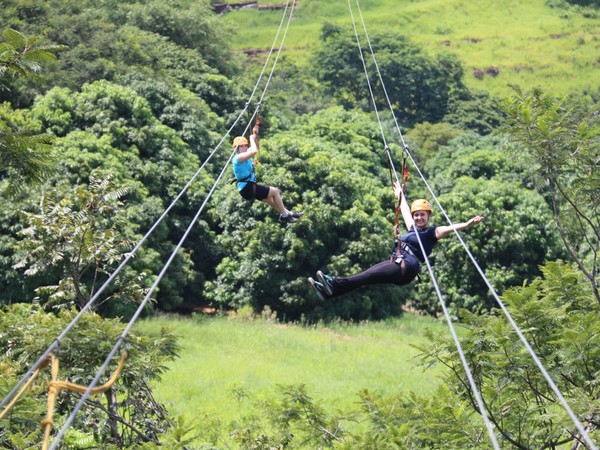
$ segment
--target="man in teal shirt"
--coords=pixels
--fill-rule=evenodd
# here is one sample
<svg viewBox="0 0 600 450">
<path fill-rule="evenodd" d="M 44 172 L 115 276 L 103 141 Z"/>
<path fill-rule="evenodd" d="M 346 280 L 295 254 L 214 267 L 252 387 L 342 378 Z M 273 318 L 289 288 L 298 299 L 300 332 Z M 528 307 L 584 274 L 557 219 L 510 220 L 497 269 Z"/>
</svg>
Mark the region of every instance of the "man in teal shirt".
<svg viewBox="0 0 600 450">
<path fill-rule="evenodd" d="M 279 221 L 282 223 L 292 223 L 297 221 L 304 213 L 300 211 L 296 212 L 286 209 L 281 196 L 280 189 L 256 183 L 256 179 L 255 164 L 252 158 L 259 153 L 259 146 L 257 140 L 257 130 L 255 126 L 250 137 L 250 147 L 248 141 L 245 137 L 241 136 L 236 137 L 233 141 L 233 145 L 236 153 L 232 160 L 233 169 L 240 195 L 247 200 L 252 200 L 256 199 L 266 202 L 274 209 L 280 213 Z"/>
</svg>

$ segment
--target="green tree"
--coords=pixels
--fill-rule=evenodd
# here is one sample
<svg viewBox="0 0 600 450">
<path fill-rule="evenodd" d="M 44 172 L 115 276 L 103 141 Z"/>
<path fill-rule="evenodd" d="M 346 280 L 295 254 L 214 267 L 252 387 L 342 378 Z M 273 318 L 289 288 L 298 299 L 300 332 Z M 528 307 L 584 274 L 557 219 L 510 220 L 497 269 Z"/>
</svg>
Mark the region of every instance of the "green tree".
<svg viewBox="0 0 600 450">
<path fill-rule="evenodd" d="M 166 37 L 180 47 L 192 49 L 203 57 L 209 66 L 216 68 L 220 73 L 231 75 L 234 70 L 228 50 L 228 41 L 227 36 L 236 31 L 224 23 L 214 12 L 208 1 L 178 0 L 168 3 L 156 0 L 139 3 L 133 3 L 124 7 L 127 11 L 126 19 L 128 24 L 136 26 L 143 30 L 150 31 Z"/>
<path fill-rule="evenodd" d="M 198 428 L 198 442 L 202 442 L 200 449 L 215 450 L 223 448 L 270 449 L 342 448 L 341 445 L 349 438 L 344 427 L 345 420 L 353 420 L 338 412 L 328 413 L 309 393 L 305 385 L 284 385 L 276 387 L 278 391 L 276 396 L 254 401 L 243 409 L 241 416 L 226 424 L 207 415 L 201 419 L 204 426 Z M 235 389 L 234 395 L 246 403 L 246 392 L 242 389 Z"/>
<path fill-rule="evenodd" d="M 445 386 L 441 386 L 431 395 L 424 397 L 411 393 L 386 397 L 374 392 L 364 390 L 359 393 L 360 412 L 355 413 L 355 420 L 364 422 L 365 431 L 350 436 L 338 447 L 345 450 L 358 448 L 369 450 L 390 450 L 400 448 L 410 450 L 429 449 L 452 450 L 459 449 L 491 448 L 480 422 L 480 418 L 473 413 Z"/>
<path fill-rule="evenodd" d="M 227 79 L 239 72 L 238 61 L 230 56 L 226 37 L 230 31 L 219 16 L 215 15 L 207 1 L 178 0 L 170 3 L 146 1 L 123 2 L 108 0 L 100 3 L 86 0 L 76 3 L 51 0 L 35 6 L 20 0 L 6 0 L 0 13 L 0 19 L 14 28 L 32 35 L 45 35 L 53 42 L 70 45 L 49 71 L 46 78 L 50 86 L 61 86 L 78 91 L 84 83 L 104 79 L 115 82 L 133 72 L 143 73 L 151 78 L 174 81 L 205 99 L 211 107 L 218 105 L 220 111 L 233 110 L 232 103 L 245 104 L 235 93 L 235 85 Z M 21 107 L 28 107 L 37 95 L 46 92 L 41 86 L 16 85 L 7 99 Z M 222 88 L 229 83 L 230 92 L 214 93 L 215 87 Z"/>
<path fill-rule="evenodd" d="M 52 135 L 39 133 L 39 122 L 27 119 L 22 111 L 14 111 L 8 103 L 2 103 L 0 107 L 0 177 L 9 181 L 7 195 L 14 195 L 23 190 L 25 186 L 38 184 L 51 174 L 55 166 L 56 157 L 51 151 Z"/>
<path fill-rule="evenodd" d="M 56 274 L 55 284 L 37 288 L 36 292 L 52 307 L 82 307 L 87 304 L 98 288 L 112 273 L 125 256 L 126 251 L 133 247 L 120 230 L 124 229 L 123 216 L 118 214 L 123 205 L 120 198 L 126 194 L 126 190 L 115 188 L 109 178 L 99 180 L 92 173 L 89 188 L 77 187 L 71 199 L 67 197 L 56 201 L 44 197 L 39 214 L 25 213 L 29 226 L 19 233 L 23 239 L 18 245 L 21 259 L 14 267 L 18 269 L 25 269 L 25 275 L 33 276 L 43 274 L 47 277 L 49 273 Z M 105 303 L 119 304 L 138 303 L 146 293 L 141 276 L 137 276 L 131 271 L 122 271 L 97 307 Z M 120 308 L 113 306 L 114 311 Z"/>
<path fill-rule="evenodd" d="M 492 97 L 488 94 L 484 92 L 472 92 L 465 89 L 453 91 L 448 103 L 447 112 L 443 120 L 461 129 L 476 132 L 482 135 L 490 134 L 499 128 L 505 118 L 498 99 Z"/>
<path fill-rule="evenodd" d="M 51 141 L 50 136 L 40 133 L 35 124 L 26 121 L 20 112 L 12 111 L 8 103 L 0 104 L 0 171 L 11 180 L 10 191 L 14 192 L 18 190 L 25 184 L 38 183 L 45 177 L 52 168 L 55 161 L 49 147 Z M 42 69 L 42 63 L 56 60 L 55 53 L 67 47 L 56 45 L 41 45 L 38 37 L 29 38 L 15 30 L 9 28 L 3 31 L 0 46 L 0 91 L 9 89 L 11 79 L 20 78 L 35 78 Z"/>
<path fill-rule="evenodd" d="M 424 162 L 435 159 L 439 148 L 448 144 L 452 140 L 461 134 L 461 131 L 450 124 L 444 122 L 442 123 L 432 124 L 428 122 L 424 122 L 416 125 L 405 134 L 410 145 L 409 145 L 411 153 L 416 162 L 421 166 Z"/>
<path fill-rule="evenodd" d="M 372 35 L 370 41 L 388 95 L 398 119 L 405 126 L 409 127 L 419 122 L 439 122 L 447 112 L 450 95 L 454 90 L 463 90 L 462 79 L 462 69 L 457 59 L 450 56 L 442 56 L 435 60 L 430 58 L 404 36 Z M 324 25 L 321 34 L 321 45 L 314 55 L 314 68 L 317 79 L 325 85 L 342 104 L 351 107 L 360 106 L 366 109 L 371 108 L 370 99 L 362 63 L 354 34 L 346 32 L 332 25 Z M 370 76 L 376 103 L 380 109 L 384 110 L 388 108 L 386 99 L 378 77 L 376 67 L 365 43 L 360 43 L 365 49 L 364 59 Z"/>
<path fill-rule="evenodd" d="M 157 79 L 150 79 L 139 74 L 130 74 L 120 79 L 121 84 L 131 87 L 140 96 L 147 100 L 154 116 L 163 124 L 176 131 L 179 136 L 201 160 L 205 160 L 209 153 L 218 143 L 222 135 L 214 130 L 220 130 L 224 128 L 224 119 L 214 112 L 205 100 L 186 89 L 182 89 L 179 85 Z M 222 163 L 227 160 L 223 156 Z"/>
<path fill-rule="evenodd" d="M 72 185 L 85 183 L 93 169 L 100 169 L 103 175 L 111 173 L 117 183 L 129 186 L 131 191 L 126 213 L 133 242 L 140 232 L 149 229 L 164 210 L 170 200 L 176 196 L 190 179 L 200 165 L 199 159 L 179 136 L 177 131 L 163 124 L 155 116 L 149 103 L 132 89 L 105 82 L 98 82 L 87 86 L 78 94 L 65 89 L 55 88 L 37 101 L 31 112 L 45 127 L 58 135 L 54 146 L 63 156 L 65 170 L 50 181 L 51 185 L 66 193 Z M 220 254 L 212 246 L 214 239 L 209 215 L 193 231 L 181 252 L 162 281 L 157 299 L 159 309 L 175 310 L 185 303 L 193 305 L 204 302 L 197 294 L 203 281 L 212 271 Z M 138 272 L 158 273 L 189 224 L 190 219 L 214 180 L 205 170 L 188 191 L 188 196 L 176 205 L 167 217 L 153 233 L 144 246 L 147 250 L 143 259 L 131 261 Z"/>
<path fill-rule="evenodd" d="M 570 265 L 560 262 L 550 262 L 542 268 L 543 276 L 526 285 L 508 290 L 502 297 L 514 320 L 520 327 L 532 348 L 556 385 L 581 422 L 589 431 L 591 440 L 597 442 L 599 435 L 594 424 L 598 421 L 598 394 L 596 373 L 600 370 L 598 306 L 589 283 L 585 283 L 582 273 Z M 574 443 L 580 435 L 514 330 L 503 315 L 491 315 L 479 316 L 465 313 L 461 319 L 466 332 L 461 335 L 461 343 L 469 366 L 487 409 L 501 447 L 526 449 L 559 448 L 568 443 Z M 473 394 L 467 381 L 454 342 L 447 337 L 431 336 L 431 346 L 422 349 L 424 365 L 439 363 L 448 368 L 445 382 L 449 387 L 457 404 L 476 412 Z M 441 422 L 446 429 L 461 429 L 462 424 L 450 420 Z M 480 448 L 490 448 L 487 444 L 482 443 Z M 484 434 L 482 421 L 479 434 Z"/>
<path fill-rule="evenodd" d="M 551 207 L 556 225 L 563 243 L 569 255 L 590 282 L 596 298 L 600 304 L 600 292 L 598 287 L 600 239 L 600 175 L 600 118 L 597 112 L 597 105 L 590 103 L 578 103 L 572 99 L 561 99 L 546 94 L 540 89 L 524 92 L 515 86 L 515 96 L 506 100 L 504 108 L 508 117 L 506 132 L 516 141 L 522 144 L 525 151 L 519 153 L 537 176 L 540 187 Z"/>
</svg>

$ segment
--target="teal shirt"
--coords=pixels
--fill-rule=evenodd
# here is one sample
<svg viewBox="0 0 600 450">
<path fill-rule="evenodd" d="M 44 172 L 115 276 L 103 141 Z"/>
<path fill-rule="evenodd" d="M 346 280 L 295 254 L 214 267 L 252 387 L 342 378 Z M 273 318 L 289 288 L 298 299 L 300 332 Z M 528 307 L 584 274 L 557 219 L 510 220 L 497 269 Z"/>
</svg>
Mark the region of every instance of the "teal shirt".
<svg viewBox="0 0 600 450">
<path fill-rule="evenodd" d="M 232 160 L 232 164 L 234 173 L 236 180 L 246 180 L 244 181 L 238 181 L 237 185 L 238 191 L 241 191 L 246 185 L 249 181 L 254 182 L 256 177 L 252 157 L 242 162 L 239 162 L 238 155 L 235 155 Z"/>
</svg>

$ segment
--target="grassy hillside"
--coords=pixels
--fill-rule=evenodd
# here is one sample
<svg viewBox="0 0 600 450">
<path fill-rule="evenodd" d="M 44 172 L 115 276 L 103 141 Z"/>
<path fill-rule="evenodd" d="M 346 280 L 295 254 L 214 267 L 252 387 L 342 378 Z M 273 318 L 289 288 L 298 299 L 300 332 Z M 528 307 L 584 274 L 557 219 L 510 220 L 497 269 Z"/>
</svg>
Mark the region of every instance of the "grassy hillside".
<svg viewBox="0 0 600 450">
<path fill-rule="evenodd" d="M 412 345 L 424 344 L 423 330 L 445 331 L 448 326 L 433 319 L 407 314 L 401 319 L 380 323 L 320 326 L 309 328 L 272 322 L 192 318 L 152 318 L 136 324 L 139 329 L 152 333 L 166 327 L 174 329 L 181 338 L 182 350 L 179 358 L 172 365 L 164 380 L 154 391 L 157 399 L 169 405 L 170 412 L 191 419 L 203 413 L 227 421 L 237 419 L 242 412 L 251 410 L 252 403 L 258 400 L 278 395 L 276 386 L 305 384 L 312 397 L 332 413 L 334 409 L 356 411 L 359 390 L 364 388 L 387 395 L 412 392 L 426 396 L 439 382 L 438 370 L 428 370 L 425 374 L 412 359 L 418 352 Z"/>
<path fill-rule="evenodd" d="M 600 14 L 599 10 L 583 12 L 572 7 L 566 8 L 550 7 L 548 3 L 559 4 L 559 0 L 360 0 L 359 4 L 369 33 L 393 33 L 406 35 L 431 54 L 450 52 L 459 56 L 465 70 L 467 84 L 472 88 L 482 89 L 496 95 L 504 95 L 510 92 L 509 84 L 519 84 L 524 87 L 540 86 L 557 94 L 598 88 L 600 76 Z M 308 53 L 317 45 L 321 26 L 327 21 L 343 26 L 352 27 L 347 0 L 298 0 L 297 10 L 285 42 L 285 55 L 299 62 L 306 62 Z M 239 34 L 231 37 L 233 48 L 240 50 L 254 48 L 270 48 L 281 18 L 282 11 L 259 11 L 254 8 L 228 12 L 225 17 L 236 24 Z M 359 15 L 355 0 L 350 0 L 355 18 L 359 22 Z M 261 4 L 286 3 L 282 1 L 261 0 Z"/>
</svg>

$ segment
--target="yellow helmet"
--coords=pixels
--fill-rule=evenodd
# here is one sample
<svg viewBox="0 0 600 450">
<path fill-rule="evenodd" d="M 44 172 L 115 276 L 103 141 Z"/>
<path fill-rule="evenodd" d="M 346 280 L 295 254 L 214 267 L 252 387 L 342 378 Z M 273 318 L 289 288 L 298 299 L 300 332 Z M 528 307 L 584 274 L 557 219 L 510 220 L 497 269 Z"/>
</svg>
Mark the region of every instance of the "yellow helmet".
<svg viewBox="0 0 600 450">
<path fill-rule="evenodd" d="M 416 211 L 428 211 L 430 214 L 432 211 L 431 206 L 428 200 L 424 199 L 416 199 L 411 205 L 411 214 L 415 212 Z"/>
<path fill-rule="evenodd" d="M 234 148 L 239 146 L 242 145 L 249 145 L 248 141 L 245 137 L 241 136 L 237 136 L 239 137 L 235 137 L 233 141 L 233 146 Z"/>
</svg>

